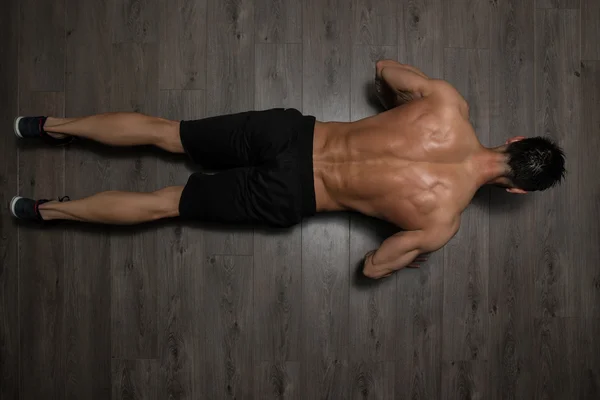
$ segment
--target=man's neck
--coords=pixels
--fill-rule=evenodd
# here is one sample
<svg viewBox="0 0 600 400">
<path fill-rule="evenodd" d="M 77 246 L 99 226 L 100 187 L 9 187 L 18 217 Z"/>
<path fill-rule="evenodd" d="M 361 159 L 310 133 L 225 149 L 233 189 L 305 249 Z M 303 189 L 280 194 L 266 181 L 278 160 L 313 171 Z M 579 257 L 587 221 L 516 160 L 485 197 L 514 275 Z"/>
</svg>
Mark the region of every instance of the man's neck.
<svg viewBox="0 0 600 400">
<path fill-rule="evenodd" d="M 483 147 L 479 152 L 472 157 L 471 162 L 471 170 L 475 177 L 476 183 L 478 187 L 488 184 L 497 184 L 502 183 L 501 181 L 505 177 L 507 168 L 506 157 L 498 148 L 491 148 L 491 149 Z"/>
</svg>

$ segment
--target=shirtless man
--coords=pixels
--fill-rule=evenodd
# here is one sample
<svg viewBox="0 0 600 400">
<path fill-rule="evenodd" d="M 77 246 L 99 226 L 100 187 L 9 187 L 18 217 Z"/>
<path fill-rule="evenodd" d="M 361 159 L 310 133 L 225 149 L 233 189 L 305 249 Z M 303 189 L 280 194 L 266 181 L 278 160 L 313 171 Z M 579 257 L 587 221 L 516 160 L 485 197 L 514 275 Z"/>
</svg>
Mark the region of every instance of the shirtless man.
<svg viewBox="0 0 600 400">
<path fill-rule="evenodd" d="M 377 62 L 376 81 L 379 95 L 387 111 L 352 123 L 320 122 L 293 109 L 276 109 L 179 122 L 133 113 L 112 113 L 79 118 L 20 117 L 15 120 L 15 132 L 19 138 L 38 138 L 54 144 L 63 144 L 75 137 L 93 140 L 114 146 L 154 145 L 171 152 L 188 154 L 195 163 L 219 172 L 215 174 L 193 173 L 185 186 L 168 187 L 151 193 L 140 193 L 111 191 L 68 202 L 14 198 L 9 206 L 13 215 L 21 219 L 43 221 L 62 219 L 111 224 L 133 224 L 170 217 L 238 224 L 263 224 L 278 227 L 288 227 L 317 212 L 352 210 L 390 222 L 404 229 L 384 241 L 380 248 L 366 254 L 363 272 L 368 277 L 379 278 L 420 261 L 420 256 L 443 247 L 459 229 L 461 214 L 481 185 L 495 184 L 514 194 L 547 189 L 560 182 L 564 174 L 564 153 L 549 139 L 516 137 L 497 148 L 486 148 L 479 142 L 469 121 L 469 108 L 462 96 L 448 83 L 428 77 L 416 68 L 389 60 Z"/>
</svg>

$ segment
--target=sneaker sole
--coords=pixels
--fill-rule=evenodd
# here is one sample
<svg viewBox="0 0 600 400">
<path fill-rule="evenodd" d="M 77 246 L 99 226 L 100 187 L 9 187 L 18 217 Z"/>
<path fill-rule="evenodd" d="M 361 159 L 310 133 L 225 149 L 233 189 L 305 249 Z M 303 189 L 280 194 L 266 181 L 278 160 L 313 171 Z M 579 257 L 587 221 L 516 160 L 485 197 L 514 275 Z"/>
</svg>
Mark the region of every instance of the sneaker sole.
<svg viewBox="0 0 600 400">
<path fill-rule="evenodd" d="M 17 137 L 22 139 L 23 137 L 18 128 L 18 127 L 20 120 L 24 117 L 17 117 L 14 122 L 14 132 Z"/>
<path fill-rule="evenodd" d="M 19 218 L 16 214 L 15 208 L 17 201 L 23 198 L 19 196 L 14 196 L 11 201 L 10 204 L 10 210 L 13 216 L 17 218 Z"/>
</svg>

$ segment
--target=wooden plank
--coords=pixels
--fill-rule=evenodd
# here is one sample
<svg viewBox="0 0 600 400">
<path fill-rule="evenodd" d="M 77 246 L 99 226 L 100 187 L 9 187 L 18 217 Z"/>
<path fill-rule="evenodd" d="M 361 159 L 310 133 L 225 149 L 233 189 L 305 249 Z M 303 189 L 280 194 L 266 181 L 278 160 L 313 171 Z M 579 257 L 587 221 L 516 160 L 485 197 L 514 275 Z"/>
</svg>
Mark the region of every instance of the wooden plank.
<svg viewBox="0 0 600 400">
<path fill-rule="evenodd" d="M 110 396 L 111 386 L 111 338 L 110 331 L 111 305 L 110 242 L 106 227 L 84 227 L 80 225 L 77 229 L 68 229 L 64 234 L 71 250 L 65 253 L 65 292 L 64 301 L 65 331 L 64 335 L 67 379 L 66 386 L 67 398 L 104 399 Z M 110 111 L 110 92 L 111 68 L 112 49 L 111 42 L 111 9 L 107 3 L 90 0 L 67 0 L 66 14 L 67 34 L 66 55 L 65 112 L 67 116 L 81 116 Z M 75 199 L 108 189 L 110 178 L 110 163 L 104 147 L 87 142 L 81 145 L 72 145 L 67 148 L 65 159 L 65 193 Z"/>
<path fill-rule="evenodd" d="M 485 400 L 489 398 L 489 389 L 487 385 L 487 381 L 488 361 L 478 360 L 476 361 L 444 361 L 442 369 L 442 394 L 441 399 L 456 400 Z"/>
<path fill-rule="evenodd" d="M 112 399 L 117 400 L 139 399 L 150 400 L 159 398 L 157 395 L 157 376 L 158 364 L 156 360 L 134 360 L 112 359 Z"/>
<path fill-rule="evenodd" d="M 383 110 L 376 95 L 374 80 L 375 76 L 375 65 L 378 60 L 387 59 L 397 59 L 398 55 L 397 47 L 393 46 L 353 46 L 352 51 L 351 92 L 351 120 L 354 121 L 374 115 Z"/>
<path fill-rule="evenodd" d="M 598 39 L 600 36 L 600 24 L 598 24 L 598 20 L 600 20 L 600 2 L 593 0 L 581 0 L 581 56 L 582 60 L 600 60 L 600 42 Z"/>
<path fill-rule="evenodd" d="M 110 0 L 112 6 L 114 11 L 112 25 L 112 39 L 113 43 L 153 43 L 157 41 L 158 33 L 158 13 L 158 0 Z"/>
<path fill-rule="evenodd" d="M 63 308 L 64 285 L 63 281 L 65 248 L 64 234 L 60 227 L 41 230 L 38 225 L 21 225 L 19 235 L 19 297 L 21 361 L 20 365 L 21 397 L 26 398 L 42 398 L 48 392 L 58 397 L 64 397 L 65 383 L 64 354 L 62 344 L 64 315 Z M 34 146 L 24 145 L 19 156 L 19 194 L 25 197 L 54 199 L 64 194 L 64 148 L 49 148 L 38 143 Z M 20 92 L 19 101 L 19 115 L 48 115 L 60 117 L 64 115 L 64 92 Z"/>
<path fill-rule="evenodd" d="M 347 216 L 331 215 L 322 215 L 303 222 L 302 233 L 302 268 L 303 272 L 302 297 L 303 301 L 302 336 L 303 369 L 301 378 L 305 398 L 347 398 L 349 389 L 348 374 L 348 286 L 350 282 L 348 262 L 349 237 Z"/>
<path fill-rule="evenodd" d="M 218 0 L 208 0 L 207 20 L 213 24 L 214 29 L 208 29 L 207 79 L 206 94 L 209 101 L 206 106 L 207 116 L 211 116 L 248 111 L 252 109 L 254 105 L 254 41 L 254 2 L 250 0 L 242 0 L 234 2 L 225 2 Z M 212 226 L 205 237 L 205 249 L 211 254 L 252 255 L 253 233 L 251 228 L 228 226 Z"/>
<path fill-rule="evenodd" d="M 457 0 L 459 1 L 444 2 L 446 27 L 445 42 L 445 47 L 476 48 L 489 48 L 489 43 L 490 35 L 489 31 L 490 15 L 490 0 Z"/>
<path fill-rule="evenodd" d="M 532 315 L 535 291 L 531 252 L 531 247 L 535 241 L 532 232 L 534 228 L 532 201 L 527 197 L 519 197 L 500 190 L 493 190 L 490 200 L 490 267 L 488 288 L 490 344 L 489 364 L 490 368 L 489 380 L 491 399 L 522 398 L 533 398 L 531 384 L 533 369 L 531 362 L 533 343 L 533 322 Z M 511 136 L 535 131 L 534 117 L 535 113 L 534 90 L 534 33 L 533 29 L 534 7 L 533 0 L 508 0 L 493 4 L 491 17 L 490 78 L 490 140 L 495 145 L 501 145 Z"/>
<path fill-rule="evenodd" d="M 255 394 L 253 398 L 262 400 L 273 399 L 299 400 L 304 399 L 303 395 L 304 391 L 300 384 L 300 378 L 301 362 L 272 363 L 267 361 L 259 363 L 256 369 L 255 376 Z"/>
<path fill-rule="evenodd" d="M 536 135 L 552 138 L 563 147 L 569 159 L 576 154 L 582 143 L 579 133 L 581 114 L 581 89 L 579 49 L 579 10 L 536 10 L 536 27 Z M 579 172 L 577 163 L 573 163 L 573 168 L 569 167 L 569 176 L 562 185 L 534 198 L 533 218 L 536 222 L 534 230 L 537 243 L 530 250 L 535 260 L 536 297 L 535 316 L 541 318 L 557 316 L 575 316 L 579 307 L 578 297 L 572 294 L 579 292 L 579 284 L 575 275 L 577 269 L 575 263 L 577 249 L 572 236 L 564 233 L 575 230 L 573 223 L 573 215 L 565 211 L 587 194 L 580 192 Z"/>
<path fill-rule="evenodd" d="M 600 138 L 598 134 L 598 128 L 600 124 L 600 117 L 596 105 L 600 104 L 600 61 L 583 61 L 582 66 L 582 123 L 581 136 L 578 146 L 578 151 L 570 157 L 576 165 L 580 184 L 576 195 L 577 200 L 571 203 L 574 208 L 574 213 L 577 217 L 577 223 L 572 225 L 576 231 L 572 239 L 576 244 L 576 264 L 579 275 L 577 290 L 581 297 L 578 315 L 587 318 L 600 318 L 600 273 L 597 267 L 600 260 L 600 249 L 598 245 L 600 238 L 600 228 L 597 219 L 592 216 L 598 215 L 599 207 L 598 199 L 600 195 L 600 183 L 594 174 L 598 151 L 600 151 Z"/>
<path fill-rule="evenodd" d="M 21 25 L 19 41 L 19 90 L 23 92 L 36 91 L 63 92 L 65 82 L 65 0 L 44 0 L 40 1 L 30 0 L 25 0 L 20 3 L 20 17 Z"/>
<path fill-rule="evenodd" d="M 147 358 L 157 358 L 157 328 L 156 324 L 157 306 L 156 292 L 158 263 L 156 257 L 156 231 L 150 227 L 146 229 L 133 227 L 114 229 L 111 236 L 112 309 L 111 332 L 113 357 L 126 359 Z M 152 115 L 156 115 L 158 98 L 157 81 L 157 44 L 118 44 L 113 46 L 113 56 L 111 104 L 115 110 L 143 112 Z M 154 154 L 146 154 L 143 149 L 137 148 L 132 150 L 123 150 L 123 156 L 111 162 L 111 167 L 116 173 L 111 178 L 111 189 L 147 192 L 158 189 L 156 179 L 157 162 Z"/>
<path fill-rule="evenodd" d="M 580 361 L 577 357 L 576 341 L 573 335 L 578 327 L 575 318 L 536 318 L 534 323 L 535 329 L 534 361 L 535 365 L 533 386 L 535 390 L 533 398 L 555 399 L 582 398 L 577 396 L 579 389 L 579 379 L 574 374 Z"/>
<path fill-rule="evenodd" d="M 287 44 L 283 45 L 273 44 L 256 44 L 255 69 L 255 109 L 262 110 L 280 107 L 302 109 L 302 104 L 302 55 L 302 44 Z"/>
<path fill-rule="evenodd" d="M 395 337 L 397 342 L 396 387 L 396 394 L 404 393 L 407 398 L 429 398 L 434 399 L 440 397 L 441 384 L 443 285 L 444 274 L 443 261 L 443 250 L 432 254 L 426 264 L 417 270 L 407 269 L 396 274 L 397 294 L 397 332 Z M 414 65 L 433 78 L 440 78 L 444 77 L 443 30 L 443 6 L 440 0 L 418 0 L 400 5 L 398 13 L 398 52 L 401 62 Z"/>
<path fill-rule="evenodd" d="M 159 79 L 159 89 L 204 89 L 206 84 L 206 47 L 207 33 L 206 24 L 207 0 L 195 0 L 191 1 L 181 0 L 172 1 L 164 0 L 159 0 L 159 60 L 160 64 Z"/>
<path fill-rule="evenodd" d="M 348 370 L 348 288 L 350 281 L 348 261 L 349 253 L 349 217 L 345 214 L 320 215 L 304 222 L 302 228 L 302 303 L 302 335 L 303 339 L 302 348 L 303 360 L 301 380 L 305 398 L 347 398 L 349 393 Z M 339 0 L 308 0 L 303 3 L 303 111 L 322 121 L 348 121 L 350 117 L 350 67 L 348 60 L 351 55 L 351 40 L 345 28 L 352 23 L 352 13 L 346 2 Z"/>
<path fill-rule="evenodd" d="M 442 0 L 415 0 L 408 2 L 404 2 L 398 6 L 398 52 L 401 62 L 411 64 L 420 69 L 426 74 L 433 78 L 443 78 L 443 71 L 444 25 Z"/>
<path fill-rule="evenodd" d="M 19 394 L 20 321 L 19 310 L 19 295 L 18 224 L 6 206 L 18 190 L 18 160 L 17 141 L 15 137 L 7 132 L 0 136 L 0 168 L 0 204 L 4 205 L 0 210 L 0 344 L 0 361 L 0 374 L 2 381 L 0 388 L 0 399 L 17 399 Z M 10 127 L 18 111 L 18 65 L 14 62 L 2 62 L 0 66 L 0 126 Z M 17 0 L 5 2 L 5 10 L 0 16 L 0 36 L 6 41 L 0 48 L 0 60 L 16 60 L 18 56 L 19 18 L 19 9 Z"/>
<path fill-rule="evenodd" d="M 252 256 L 210 256 L 206 261 L 204 268 L 204 277 L 205 287 L 211 289 L 202 292 L 202 302 L 204 309 L 211 311 L 204 315 L 203 322 L 206 338 L 201 376 L 204 393 L 198 398 L 251 398 L 253 392 L 254 372 L 252 341 L 252 305 L 253 291 L 252 287 L 253 261 Z"/>
<path fill-rule="evenodd" d="M 600 331 L 600 318 L 577 318 L 568 320 L 572 323 L 567 332 L 571 332 L 572 328 L 577 329 L 574 337 L 576 349 L 576 354 L 573 361 L 580 361 L 575 364 L 575 369 L 570 372 L 574 381 L 573 387 L 577 394 L 572 398 L 585 399 L 595 399 L 600 397 L 600 344 L 597 338 Z M 567 340 L 573 340 L 569 335 Z"/>
<path fill-rule="evenodd" d="M 294 0 L 255 0 L 255 10 L 256 28 L 255 43 L 302 43 L 302 2 Z"/>
<path fill-rule="evenodd" d="M 159 398 L 193 399 L 200 398 L 202 378 L 200 374 L 204 339 L 203 323 L 198 317 L 198 311 L 204 309 L 201 300 L 201 295 L 206 289 L 203 284 L 201 263 L 204 257 L 203 240 L 203 231 L 197 227 L 182 225 L 182 221 L 175 220 L 159 227 L 156 233 L 156 249 L 159 268 L 157 272 L 158 308 L 158 343 L 159 365 L 157 390 Z M 203 91 L 161 91 L 159 109 L 162 117 L 174 120 L 200 118 L 204 115 L 205 95 Z M 159 158 L 157 172 L 157 184 L 162 187 L 184 184 L 189 174 L 183 164 L 185 155 L 174 155 Z"/>
<path fill-rule="evenodd" d="M 257 229 L 254 234 L 254 263 L 255 267 L 254 282 L 255 303 L 254 326 L 254 356 L 256 361 L 270 361 L 274 367 L 268 367 L 272 373 L 282 373 L 281 378 L 285 380 L 287 361 L 296 361 L 300 359 L 301 287 L 301 227 L 298 225 L 289 229 Z M 299 61 L 302 56 L 302 46 L 298 44 L 257 44 L 256 49 L 256 75 L 255 105 L 257 109 L 267 109 L 275 107 L 296 108 L 300 109 L 302 104 L 302 65 Z M 292 385 L 299 386 L 297 381 Z"/>
<path fill-rule="evenodd" d="M 489 333 L 487 304 L 488 300 L 487 290 L 489 270 L 489 188 L 482 188 L 478 194 L 478 198 L 462 215 L 460 230 L 444 249 L 444 271 L 443 350 L 443 360 L 451 361 L 466 360 L 486 360 L 488 355 L 488 341 Z M 445 50 L 445 79 L 456 87 L 470 105 L 470 120 L 481 143 L 489 147 L 489 51 L 451 48 Z"/>
<path fill-rule="evenodd" d="M 395 362 L 369 362 L 354 364 L 351 372 L 352 376 L 351 398 L 356 400 L 361 399 L 386 399 L 403 398 L 395 395 L 395 383 L 394 379 L 395 369 Z"/>
<path fill-rule="evenodd" d="M 398 3 L 392 0 L 353 0 L 353 8 L 354 16 L 352 36 L 354 44 L 375 45 L 383 45 L 392 46 L 396 45 L 398 37 L 397 30 L 397 15 Z"/>
<path fill-rule="evenodd" d="M 569 9 L 580 9 L 580 0 L 536 0 L 536 7 L 541 9 L 545 8 L 550 9 L 548 8 Z"/>
</svg>

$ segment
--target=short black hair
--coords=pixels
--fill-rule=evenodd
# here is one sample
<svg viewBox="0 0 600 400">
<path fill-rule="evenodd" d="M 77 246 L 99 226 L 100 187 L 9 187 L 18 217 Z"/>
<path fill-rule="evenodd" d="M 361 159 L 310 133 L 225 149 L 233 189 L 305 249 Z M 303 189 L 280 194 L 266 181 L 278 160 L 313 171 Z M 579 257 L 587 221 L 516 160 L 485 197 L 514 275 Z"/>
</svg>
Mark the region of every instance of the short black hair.
<svg viewBox="0 0 600 400">
<path fill-rule="evenodd" d="M 526 191 L 541 191 L 552 187 L 558 184 L 563 178 L 565 174 L 565 156 L 563 150 L 552 140 L 546 137 L 533 137 L 514 142 L 509 144 L 505 151 L 508 156 L 508 165 L 510 169 L 507 176 L 515 187 L 519 188 Z"/>
</svg>

